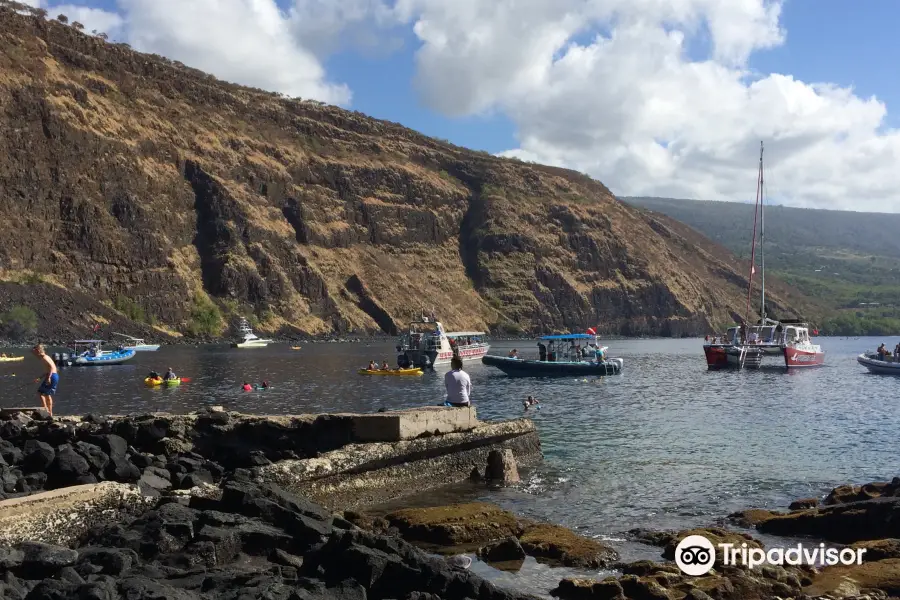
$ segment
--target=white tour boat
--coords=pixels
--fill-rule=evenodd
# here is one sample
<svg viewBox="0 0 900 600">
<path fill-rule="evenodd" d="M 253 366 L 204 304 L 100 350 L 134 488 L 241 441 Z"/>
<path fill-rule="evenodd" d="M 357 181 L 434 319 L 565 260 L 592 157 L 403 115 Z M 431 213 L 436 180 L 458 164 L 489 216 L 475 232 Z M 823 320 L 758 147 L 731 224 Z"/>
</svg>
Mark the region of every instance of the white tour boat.
<svg viewBox="0 0 900 600">
<path fill-rule="evenodd" d="M 489 352 L 490 346 L 484 339 L 485 333 L 478 331 L 468 331 L 446 332 L 441 322 L 424 316 L 420 321 L 415 321 L 410 324 L 407 332 L 401 336 L 401 341 L 397 348 L 399 353 L 398 362 L 419 368 L 450 363 L 455 353 L 464 361 L 479 360 Z"/>
</svg>

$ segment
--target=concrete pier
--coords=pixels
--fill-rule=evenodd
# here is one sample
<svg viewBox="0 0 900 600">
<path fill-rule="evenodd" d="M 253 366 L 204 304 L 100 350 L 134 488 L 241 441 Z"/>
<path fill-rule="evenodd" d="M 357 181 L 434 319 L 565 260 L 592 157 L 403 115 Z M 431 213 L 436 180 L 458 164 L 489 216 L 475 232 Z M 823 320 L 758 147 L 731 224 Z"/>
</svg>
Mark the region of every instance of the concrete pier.
<svg viewBox="0 0 900 600">
<path fill-rule="evenodd" d="M 0 502 L 0 543 L 31 540 L 67 544 L 98 522 L 119 517 L 117 512 L 138 510 L 163 493 L 216 495 L 220 477 L 236 469 L 248 469 L 252 479 L 260 483 L 272 483 L 335 510 L 364 507 L 467 479 L 473 470 L 484 473 L 491 450 L 510 451 L 518 465 L 527 467 L 541 460 L 540 440 L 533 423 L 527 419 L 493 422 L 478 421 L 475 409 L 431 407 L 383 413 L 275 416 L 244 415 L 212 409 L 186 415 L 157 414 L 99 418 L 61 417 L 51 421 L 29 419 L 24 412 L 7 416 L 5 429 L 19 449 L 6 449 L 19 463 L 3 467 L 13 486 L 32 492 Z M 46 476 L 32 471 L 35 463 L 46 465 Z M 66 482 L 100 481 L 76 486 Z"/>
</svg>

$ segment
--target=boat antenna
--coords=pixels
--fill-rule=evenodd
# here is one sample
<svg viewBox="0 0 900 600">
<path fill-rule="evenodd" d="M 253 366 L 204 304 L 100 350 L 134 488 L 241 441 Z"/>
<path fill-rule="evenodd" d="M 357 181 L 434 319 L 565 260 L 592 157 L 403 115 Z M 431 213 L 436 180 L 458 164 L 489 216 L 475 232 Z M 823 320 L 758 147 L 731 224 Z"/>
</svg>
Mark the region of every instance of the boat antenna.
<svg viewBox="0 0 900 600">
<path fill-rule="evenodd" d="M 763 157 L 763 143 L 761 140 L 760 145 L 760 166 L 759 170 L 760 186 L 760 234 L 761 280 L 761 293 L 760 324 L 764 325 L 767 317 L 765 299 L 765 274 L 764 251 L 764 201 L 766 186 L 765 188 Z"/>
<path fill-rule="evenodd" d="M 755 252 L 757 224 L 760 210 L 759 209 L 761 194 L 763 155 L 763 144 L 761 140 L 760 145 L 760 151 L 759 168 L 757 180 L 757 188 L 756 201 L 754 213 L 754 222 L 751 249 L 750 268 L 750 274 L 748 280 L 747 313 L 747 320 L 750 321 L 750 312 L 752 288 L 752 279 L 755 272 Z"/>
</svg>

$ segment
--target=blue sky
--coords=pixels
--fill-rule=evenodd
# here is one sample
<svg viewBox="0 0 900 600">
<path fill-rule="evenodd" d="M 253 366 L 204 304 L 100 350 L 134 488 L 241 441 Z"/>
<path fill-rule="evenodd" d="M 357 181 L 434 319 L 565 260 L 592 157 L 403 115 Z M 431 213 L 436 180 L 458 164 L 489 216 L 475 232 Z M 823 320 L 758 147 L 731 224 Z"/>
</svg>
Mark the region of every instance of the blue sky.
<svg viewBox="0 0 900 600">
<path fill-rule="evenodd" d="M 332 84 L 346 84 L 352 93 L 350 108 L 462 146 L 580 170 L 598 179 L 619 195 L 649 195 L 747 201 L 760 139 L 765 139 L 775 164 L 770 195 L 792 206 L 900 211 L 900 80 L 895 73 L 900 57 L 900 42 L 894 30 L 900 19 L 900 0 L 783 0 L 780 13 L 772 9 L 776 0 L 684 0 L 668 5 L 649 0 L 503 0 L 332 0 L 192 0 L 71 0 L 65 3 L 117 12 L 126 7 L 124 35 L 136 47 L 163 54 L 226 79 L 304 97 L 338 101 L 343 93 Z M 344 26 L 402 42 L 394 53 L 369 53 L 347 46 L 330 56 L 316 52 L 313 38 L 336 24 L 331 36 L 348 41 Z M 411 12 L 386 32 L 375 27 L 377 6 L 402 2 Z M 280 30 L 252 9 L 274 1 L 284 12 Z M 303 22 L 288 17 L 286 10 L 296 3 L 306 11 Z M 591 11 L 606 6 L 618 16 L 614 22 Z M 185 27 L 186 19 L 208 17 L 204 27 Z M 364 6 L 361 21 L 346 16 Z M 413 31 L 414 22 L 427 23 L 426 31 Z M 609 39 L 593 45 L 598 30 Z M 429 50 L 421 64 L 415 57 L 421 49 Z M 49 0 L 51 16 L 62 2 Z M 325 75 L 306 77 L 320 67 Z M 748 69 L 755 77 L 740 78 Z"/>
</svg>

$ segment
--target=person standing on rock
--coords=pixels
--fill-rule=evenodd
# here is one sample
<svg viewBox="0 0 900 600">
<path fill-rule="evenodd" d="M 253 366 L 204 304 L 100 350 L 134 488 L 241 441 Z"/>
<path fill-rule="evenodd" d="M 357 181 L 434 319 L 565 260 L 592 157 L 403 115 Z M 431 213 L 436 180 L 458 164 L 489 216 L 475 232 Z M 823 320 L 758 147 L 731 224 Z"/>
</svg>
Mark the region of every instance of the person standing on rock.
<svg viewBox="0 0 900 600">
<path fill-rule="evenodd" d="M 52 358 L 46 354 L 45 350 L 42 344 L 38 344 L 33 347 L 32 353 L 40 359 L 45 366 L 47 370 L 42 379 L 38 380 L 41 384 L 38 389 L 38 393 L 42 401 L 43 406 L 47 410 L 49 415 L 53 416 L 53 396 L 56 392 L 59 379 L 57 368 Z"/>
<path fill-rule="evenodd" d="M 451 370 L 446 374 L 444 379 L 447 396 L 446 404 L 455 407 L 469 407 L 472 387 L 471 381 L 469 376 L 463 369 L 462 359 L 458 356 L 454 356 L 451 360 Z"/>
</svg>

